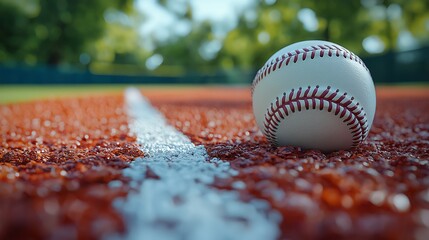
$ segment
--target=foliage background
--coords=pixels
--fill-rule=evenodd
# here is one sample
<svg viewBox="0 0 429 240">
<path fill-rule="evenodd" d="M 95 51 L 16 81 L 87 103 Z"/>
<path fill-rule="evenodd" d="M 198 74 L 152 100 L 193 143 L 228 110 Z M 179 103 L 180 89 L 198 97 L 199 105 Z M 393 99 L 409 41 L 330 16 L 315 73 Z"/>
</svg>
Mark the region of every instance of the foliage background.
<svg viewBox="0 0 429 240">
<path fill-rule="evenodd" d="M 137 7 L 140 0 L 105 1 L 101 0 L 60 0 L 56 1 L 44 0 L 0 0 L 0 66 L 28 66 L 41 67 L 48 66 L 57 69 L 70 69 L 89 72 L 93 74 L 139 76 L 179 76 L 197 74 L 215 74 L 222 72 L 234 77 L 232 81 L 240 81 L 240 72 L 252 73 L 264 63 L 272 53 L 285 46 L 294 42 L 309 39 L 321 39 L 339 43 L 378 66 L 382 71 L 398 64 L 397 57 L 393 54 L 407 50 L 412 50 L 411 65 L 417 65 L 424 69 L 429 69 L 429 58 L 420 56 L 429 44 L 429 1 L 425 0 L 288 0 L 251 0 L 247 7 L 241 11 L 237 11 L 237 22 L 223 34 L 219 34 L 217 23 L 209 21 L 197 21 L 190 0 L 158 0 L 157 4 L 171 14 L 178 22 L 186 25 L 188 30 L 185 34 L 171 34 L 167 37 L 160 38 L 153 34 L 143 34 L 140 30 L 150 19 Z M 375 74 L 384 79 L 392 78 L 387 72 Z M 306 17 L 313 20 L 312 25 L 302 19 Z M 378 61 L 388 61 L 387 66 L 381 66 Z M 379 55 L 387 57 L 374 61 Z"/>
</svg>

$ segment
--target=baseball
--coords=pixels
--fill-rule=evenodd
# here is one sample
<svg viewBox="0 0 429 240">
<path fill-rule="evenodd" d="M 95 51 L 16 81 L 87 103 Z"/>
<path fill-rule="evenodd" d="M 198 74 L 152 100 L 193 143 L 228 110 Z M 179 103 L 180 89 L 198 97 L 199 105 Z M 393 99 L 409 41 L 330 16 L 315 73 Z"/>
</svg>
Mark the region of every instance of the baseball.
<svg viewBox="0 0 429 240">
<path fill-rule="evenodd" d="M 257 73 L 252 84 L 252 98 L 253 110 L 258 126 L 271 143 L 278 146 L 297 146 L 307 149 L 317 149 L 327 152 L 353 148 L 359 145 L 367 136 L 373 121 L 376 107 L 376 99 L 374 83 L 368 69 L 359 57 L 340 45 L 326 41 L 313 40 L 295 43 L 284 48 L 275 53 Z"/>
</svg>

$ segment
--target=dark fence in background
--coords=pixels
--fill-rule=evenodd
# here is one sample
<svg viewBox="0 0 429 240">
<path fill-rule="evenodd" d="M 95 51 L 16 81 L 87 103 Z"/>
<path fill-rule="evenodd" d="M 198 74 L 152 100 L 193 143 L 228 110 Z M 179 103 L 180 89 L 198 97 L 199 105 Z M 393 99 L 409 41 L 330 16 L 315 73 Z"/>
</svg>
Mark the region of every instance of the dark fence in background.
<svg viewBox="0 0 429 240">
<path fill-rule="evenodd" d="M 32 67 L 18 66 L 10 67 L 0 66 L 0 84 L 222 84 L 241 83 L 246 82 L 240 79 L 240 81 L 234 80 L 240 76 L 243 78 L 250 79 L 253 73 L 246 72 L 234 73 L 236 74 L 218 72 L 220 73 L 204 74 L 198 73 L 192 74 L 188 74 L 181 76 L 166 76 L 144 75 L 112 75 L 94 74 L 88 71 L 70 70 L 60 69 L 48 67 Z"/>
<path fill-rule="evenodd" d="M 209 73 L 190 73 L 180 76 L 162 76 L 140 75 L 133 76 L 121 75 L 106 75 L 94 74 L 88 71 L 52 68 L 48 67 L 4 66 L 0 66 L 0 84 L 250 84 L 253 79 L 255 71 L 237 71 Z M 392 52 L 382 55 L 368 57 L 363 59 L 370 70 L 375 83 L 386 83 L 429 82 L 429 46 L 420 49 L 402 52 Z"/>
<path fill-rule="evenodd" d="M 414 50 L 399 52 L 390 52 L 383 55 L 367 57 L 363 59 L 365 63 L 370 70 L 373 78 L 376 83 L 395 83 L 418 82 L 429 82 L 429 46 Z"/>
</svg>

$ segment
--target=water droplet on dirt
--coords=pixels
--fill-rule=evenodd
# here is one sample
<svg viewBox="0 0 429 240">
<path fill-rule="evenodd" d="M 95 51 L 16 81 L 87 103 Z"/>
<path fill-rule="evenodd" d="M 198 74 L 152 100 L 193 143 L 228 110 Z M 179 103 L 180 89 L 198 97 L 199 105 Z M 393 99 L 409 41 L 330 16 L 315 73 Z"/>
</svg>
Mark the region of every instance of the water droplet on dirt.
<svg viewBox="0 0 429 240">
<path fill-rule="evenodd" d="M 232 183 L 232 187 L 236 189 L 245 189 L 246 185 L 243 181 L 236 181 Z"/>
<path fill-rule="evenodd" d="M 385 200 L 386 196 L 386 192 L 382 190 L 377 190 L 379 191 L 373 191 L 369 196 L 369 201 L 375 205 L 377 206 L 381 206 Z"/>
<path fill-rule="evenodd" d="M 410 206 L 410 202 L 407 196 L 401 193 L 400 194 L 396 194 L 388 199 L 394 209 L 399 212 L 405 212 L 409 210 Z"/>
<path fill-rule="evenodd" d="M 50 127 L 51 125 L 51 121 L 47 120 L 45 120 L 43 124 L 45 127 Z"/>
<path fill-rule="evenodd" d="M 112 188 L 118 188 L 122 186 L 123 184 L 121 181 L 117 180 L 112 180 L 114 181 L 110 181 L 108 184 L 109 187 Z"/>
</svg>

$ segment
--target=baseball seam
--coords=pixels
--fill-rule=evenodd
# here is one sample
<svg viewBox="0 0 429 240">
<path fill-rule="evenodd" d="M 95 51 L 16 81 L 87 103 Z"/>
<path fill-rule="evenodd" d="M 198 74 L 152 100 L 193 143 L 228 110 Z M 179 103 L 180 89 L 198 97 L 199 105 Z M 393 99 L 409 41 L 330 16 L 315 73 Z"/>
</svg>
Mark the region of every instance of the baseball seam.
<svg viewBox="0 0 429 240">
<path fill-rule="evenodd" d="M 289 115 L 298 111 L 314 109 L 325 110 L 332 112 L 342 120 L 348 126 L 352 136 L 352 147 L 356 146 L 365 139 L 368 132 L 368 123 L 364 109 L 360 105 L 353 97 L 348 97 L 346 92 L 340 93 L 339 89 L 332 91 L 330 86 L 326 87 L 326 89 L 321 91 L 319 86 L 314 87 L 308 86 L 308 88 L 304 89 L 300 87 L 296 92 L 295 88 L 288 92 L 284 92 L 282 97 L 277 97 L 276 99 L 266 111 L 264 119 L 264 130 L 269 141 L 273 144 L 278 145 L 276 134 L 279 124 Z"/>
<path fill-rule="evenodd" d="M 328 56 L 331 57 L 335 56 L 338 57 L 343 57 L 347 59 L 353 60 L 358 63 L 365 68 L 365 70 L 369 72 L 368 68 L 366 66 L 360 58 L 353 53 L 348 50 L 335 45 L 324 44 L 326 45 L 315 45 L 300 49 L 295 50 L 291 52 L 286 53 L 274 59 L 268 63 L 258 71 L 252 83 L 251 91 L 253 95 L 253 93 L 255 88 L 257 84 L 263 80 L 266 76 L 275 71 L 282 68 L 282 66 L 287 66 L 292 63 L 297 63 L 299 60 L 304 61 L 314 59 L 317 55 L 321 58 Z"/>
</svg>

